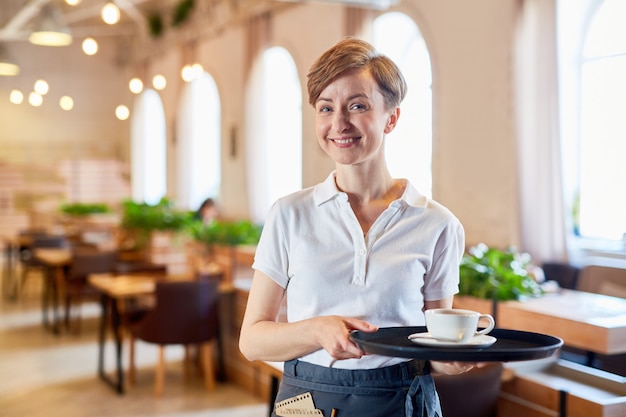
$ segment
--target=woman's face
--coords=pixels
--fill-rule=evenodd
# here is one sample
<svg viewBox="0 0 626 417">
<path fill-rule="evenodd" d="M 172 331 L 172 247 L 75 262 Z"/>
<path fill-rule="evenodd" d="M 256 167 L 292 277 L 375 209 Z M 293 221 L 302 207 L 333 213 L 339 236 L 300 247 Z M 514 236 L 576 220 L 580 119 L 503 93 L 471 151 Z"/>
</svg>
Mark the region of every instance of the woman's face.
<svg viewBox="0 0 626 417">
<path fill-rule="evenodd" d="M 353 69 L 345 72 L 329 84 L 321 93 L 315 104 L 316 119 L 316 132 L 319 144 L 326 153 L 338 164 L 355 165 L 381 158 L 384 160 L 383 143 L 384 135 L 392 131 L 397 121 L 400 109 L 386 110 L 384 98 L 376 82 L 367 69 Z"/>
</svg>

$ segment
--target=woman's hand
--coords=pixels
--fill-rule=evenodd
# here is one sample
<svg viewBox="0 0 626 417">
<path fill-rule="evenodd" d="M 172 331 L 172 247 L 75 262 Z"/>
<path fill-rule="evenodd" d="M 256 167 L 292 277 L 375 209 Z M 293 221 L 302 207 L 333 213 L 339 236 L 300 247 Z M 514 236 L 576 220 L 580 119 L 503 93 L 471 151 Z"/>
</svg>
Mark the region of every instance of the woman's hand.
<svg viewBox="0 0 626 417">
<path fill-rule="evenodd" d="M 284 361 L 303 356 L 323 348 L 336 360 L 362 357 L 365 353 L 358 348 L 349 338 L 350 333 L 355 330 L 370 332 L 376 331 L 378 327 L 360 319 L 337 316 L 321 316 L 299 321 L 288 323 L 276 321 L 284 291 L 276 282 L 259 271 L 255 271 L 246 309 L 242 323 L 239 341 L 240 351 L 249 360 Z"/>
<path fill-rule="evenodd" d="M 338 316 L 322 316 L 315 319 L 315 331 L 317 339 L 322 348 L 326 350 L 333 359 L 338 360 L 362 357 L 365 353 L 353 342 L 348 338 L 351 332 L 357 330 L 367 332 L 374 332 L 378 330 L 378 327 L 360 319 Z"/>
<path fill-rule="evenodd" d="M 469 371 L 475 368 L 480 368 L 486 366 L 487 362 L 465 362 L 453 361 L 447 362 L 431 361 L 431 366 L 434 372 L 436 373 L 448 375 L 456 375 L 464 373 Z"/>
</svg>

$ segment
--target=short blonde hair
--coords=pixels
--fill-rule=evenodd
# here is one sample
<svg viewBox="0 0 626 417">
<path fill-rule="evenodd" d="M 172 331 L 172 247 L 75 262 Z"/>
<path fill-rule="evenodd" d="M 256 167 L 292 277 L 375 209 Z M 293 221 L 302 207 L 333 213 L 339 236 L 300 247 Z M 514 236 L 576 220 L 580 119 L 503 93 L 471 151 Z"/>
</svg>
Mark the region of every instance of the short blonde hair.
<svg viewBox="0 0 626 417">
<path fill-rule="evenodd" d="M 394 62 L 386 56 L 380 53 L 368 42 L 354 38 L 345 38 L 323 53 L 312 65 L 307 75 L 307 87 L 309 102 L 313 108 L 323 90 L 337 77 L 346 71 L 358 68 L 368 69 L 376 81 L 380 90 L 384 97 L 387 109 L 398 107 L 404 98 L 407 90 L 406 82 L 401 72 Z"/>
</svg>

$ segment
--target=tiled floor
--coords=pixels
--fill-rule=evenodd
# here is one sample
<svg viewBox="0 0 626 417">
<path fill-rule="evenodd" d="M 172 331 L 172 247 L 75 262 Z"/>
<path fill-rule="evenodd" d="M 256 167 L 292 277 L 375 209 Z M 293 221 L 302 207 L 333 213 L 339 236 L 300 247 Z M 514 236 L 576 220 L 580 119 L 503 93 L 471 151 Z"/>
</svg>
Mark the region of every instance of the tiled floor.
<svg viewBox="0 0 626 417">
<path fill-rule="evenodd" d="M 261 400 L 232 385 L 220 383 L 215 393 L 206 392 L 200 375 L 194 375 L 185 380 L 182 368 L 182 348 L 172 347 L 165 350 L 168 360 L 164 396 L 156 399 L 153 394 L 154 375 L 152 366 L 156 359 L 156 349 L 149 344 L 137 343 L 137 357 L 138 369 L 137 384 L 121 397 L 97 377 L 97 333 L 99 309 L 94 303 L 83 306 L 83 325 L 81 335 L 64 333 L 54 335 L 42 327 L 38 284 L 35 279 L 27 284 L 26 291 L 18 301 L 0 300 L 0 417 L 135 417 L 150 416 L 173 417 L 225 416 L 234 417 L 261 417 L 267 415 L 267 408 Z M 107 351 L 106 363 L 113 364 L 113 345 Z"/>
</svg>

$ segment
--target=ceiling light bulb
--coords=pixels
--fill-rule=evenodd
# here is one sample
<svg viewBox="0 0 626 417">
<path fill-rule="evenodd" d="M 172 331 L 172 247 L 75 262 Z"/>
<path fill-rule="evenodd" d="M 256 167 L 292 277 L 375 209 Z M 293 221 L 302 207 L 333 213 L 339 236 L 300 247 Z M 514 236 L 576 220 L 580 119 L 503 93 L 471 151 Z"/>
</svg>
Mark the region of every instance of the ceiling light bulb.
<svg viewBox="0 0 626 417">
<path fill-rule="evenodd" d="M 157 90 L 162 90 L 166 87 L 167 83 L 166 79 L 163 75 L 159 74 L 158 74 L 153 77 L 152 84 L 153 82 L 153 87 Z"/>
<path fill-rule="evenodd" d="M 116 4 L 109 2 L 102 7 L 101 14 L 102 20 L 109 25 L 113 25 L 119 22 L 121 15 L 120 11 Z"/>
<path fill-rule="evenodd" d="M 82 1 L 80 0 L 65 0 L 66 3 L 71 6 L 75 6 L 79 4 Z"/>
<path fill-rule="evenodd" d="M 14 76 L 19 74 L 20 69 L 17 63 L 13 58 L 6 47 L 2 44 L 0 44 L 0 76 Z"/>
<path fill-rule="evenodd" d="M 129 110 L 127 106 L 123 105 L 119 105 L 115 110 L 115 114 L 118 119 L 121 120 L 127 120 L 129 116 Z"/>
<path fill-rule="evenodd" d="M 19 66 L 16 64 L 9 62 L 4 62 L 0 61 L 0 76 L 14 76 L 19 74 L 20 70 Z"/>
<path fill-rule="evenodd" d="M 87 55 L 91 56 L 96 54 L 98 50 L 98 44 L 96 40 L 90 37 L 83 39 L 82 48 L 83 52 Z"/>
<path fill-rule="evenodd" d="M 32 92 L 29 94 L 29 98 L 28 100 L 29 104 L 33 106 L 34 107 L 38 107 L 42 105 L 43 101 L 43 97 L 39 94 L 36 92 Z"/>
<path fill-rule="evenodd" d="M 191 65 L 185 65 L 181 71 L 181 75 L 182 79 L 186 82 L 190 82 L 200 77 L 204 70 L 201 64 L 197 63 Z"/>
<path fill-rule="evenodd" d="M 49 86 L 47 82 L 42 79 L 40 79 L 35 82 L 34 87 L 34 91 L 41 95 L 42 96 L 47 94 L 49 90 Z"/>
<path fill-rule="evenodd" d="M 34 44 L 45 46 L 65 46 L 71 44 L 72 38 L 69 28 L 65 22 L 60 9 L 51 4 L 46 4 L 41 11 L 40 19 L 37 23 L 35 30 L 29 36 L 29 41 Z"/>
<path fill-rule="evenodd" d="M 204 71 L 204 69 L 202 65 L 198 63 L 196 63 L 191 66 L 194 75 L 194 79 L 196 79 L 200 77 Z"/>
<path fill-rule="evenodd" d="M 23 101 L 24 97 L 23 93 L 19 90 L 15 89 L 11 91 L 10 96 L 10 102 L 14 104 L 21 104 Z"/>
<path fill-rule="evenodd" d="M 59 104 L 62 109 L 68 111 L 72 109 L 73 109 L 74 104 L 73 99 L 69 96 L 62 96 L 60 99 Z"/>
<path fill-rule="evenodd" d="M 138 78 L 133 78 L 129 83 L 129 88 L 131 92 L 135 94 L 139 94 L 143 89 L 143 82 Z"/>
<path fill-rule="evenodd" d="M 182 68 L 181 73 L 181 77 L 185 82 L 189 82 L 192 81 L 193 70 L 192 69 L 190 65 L 186 65 Z"/>
</svg>

